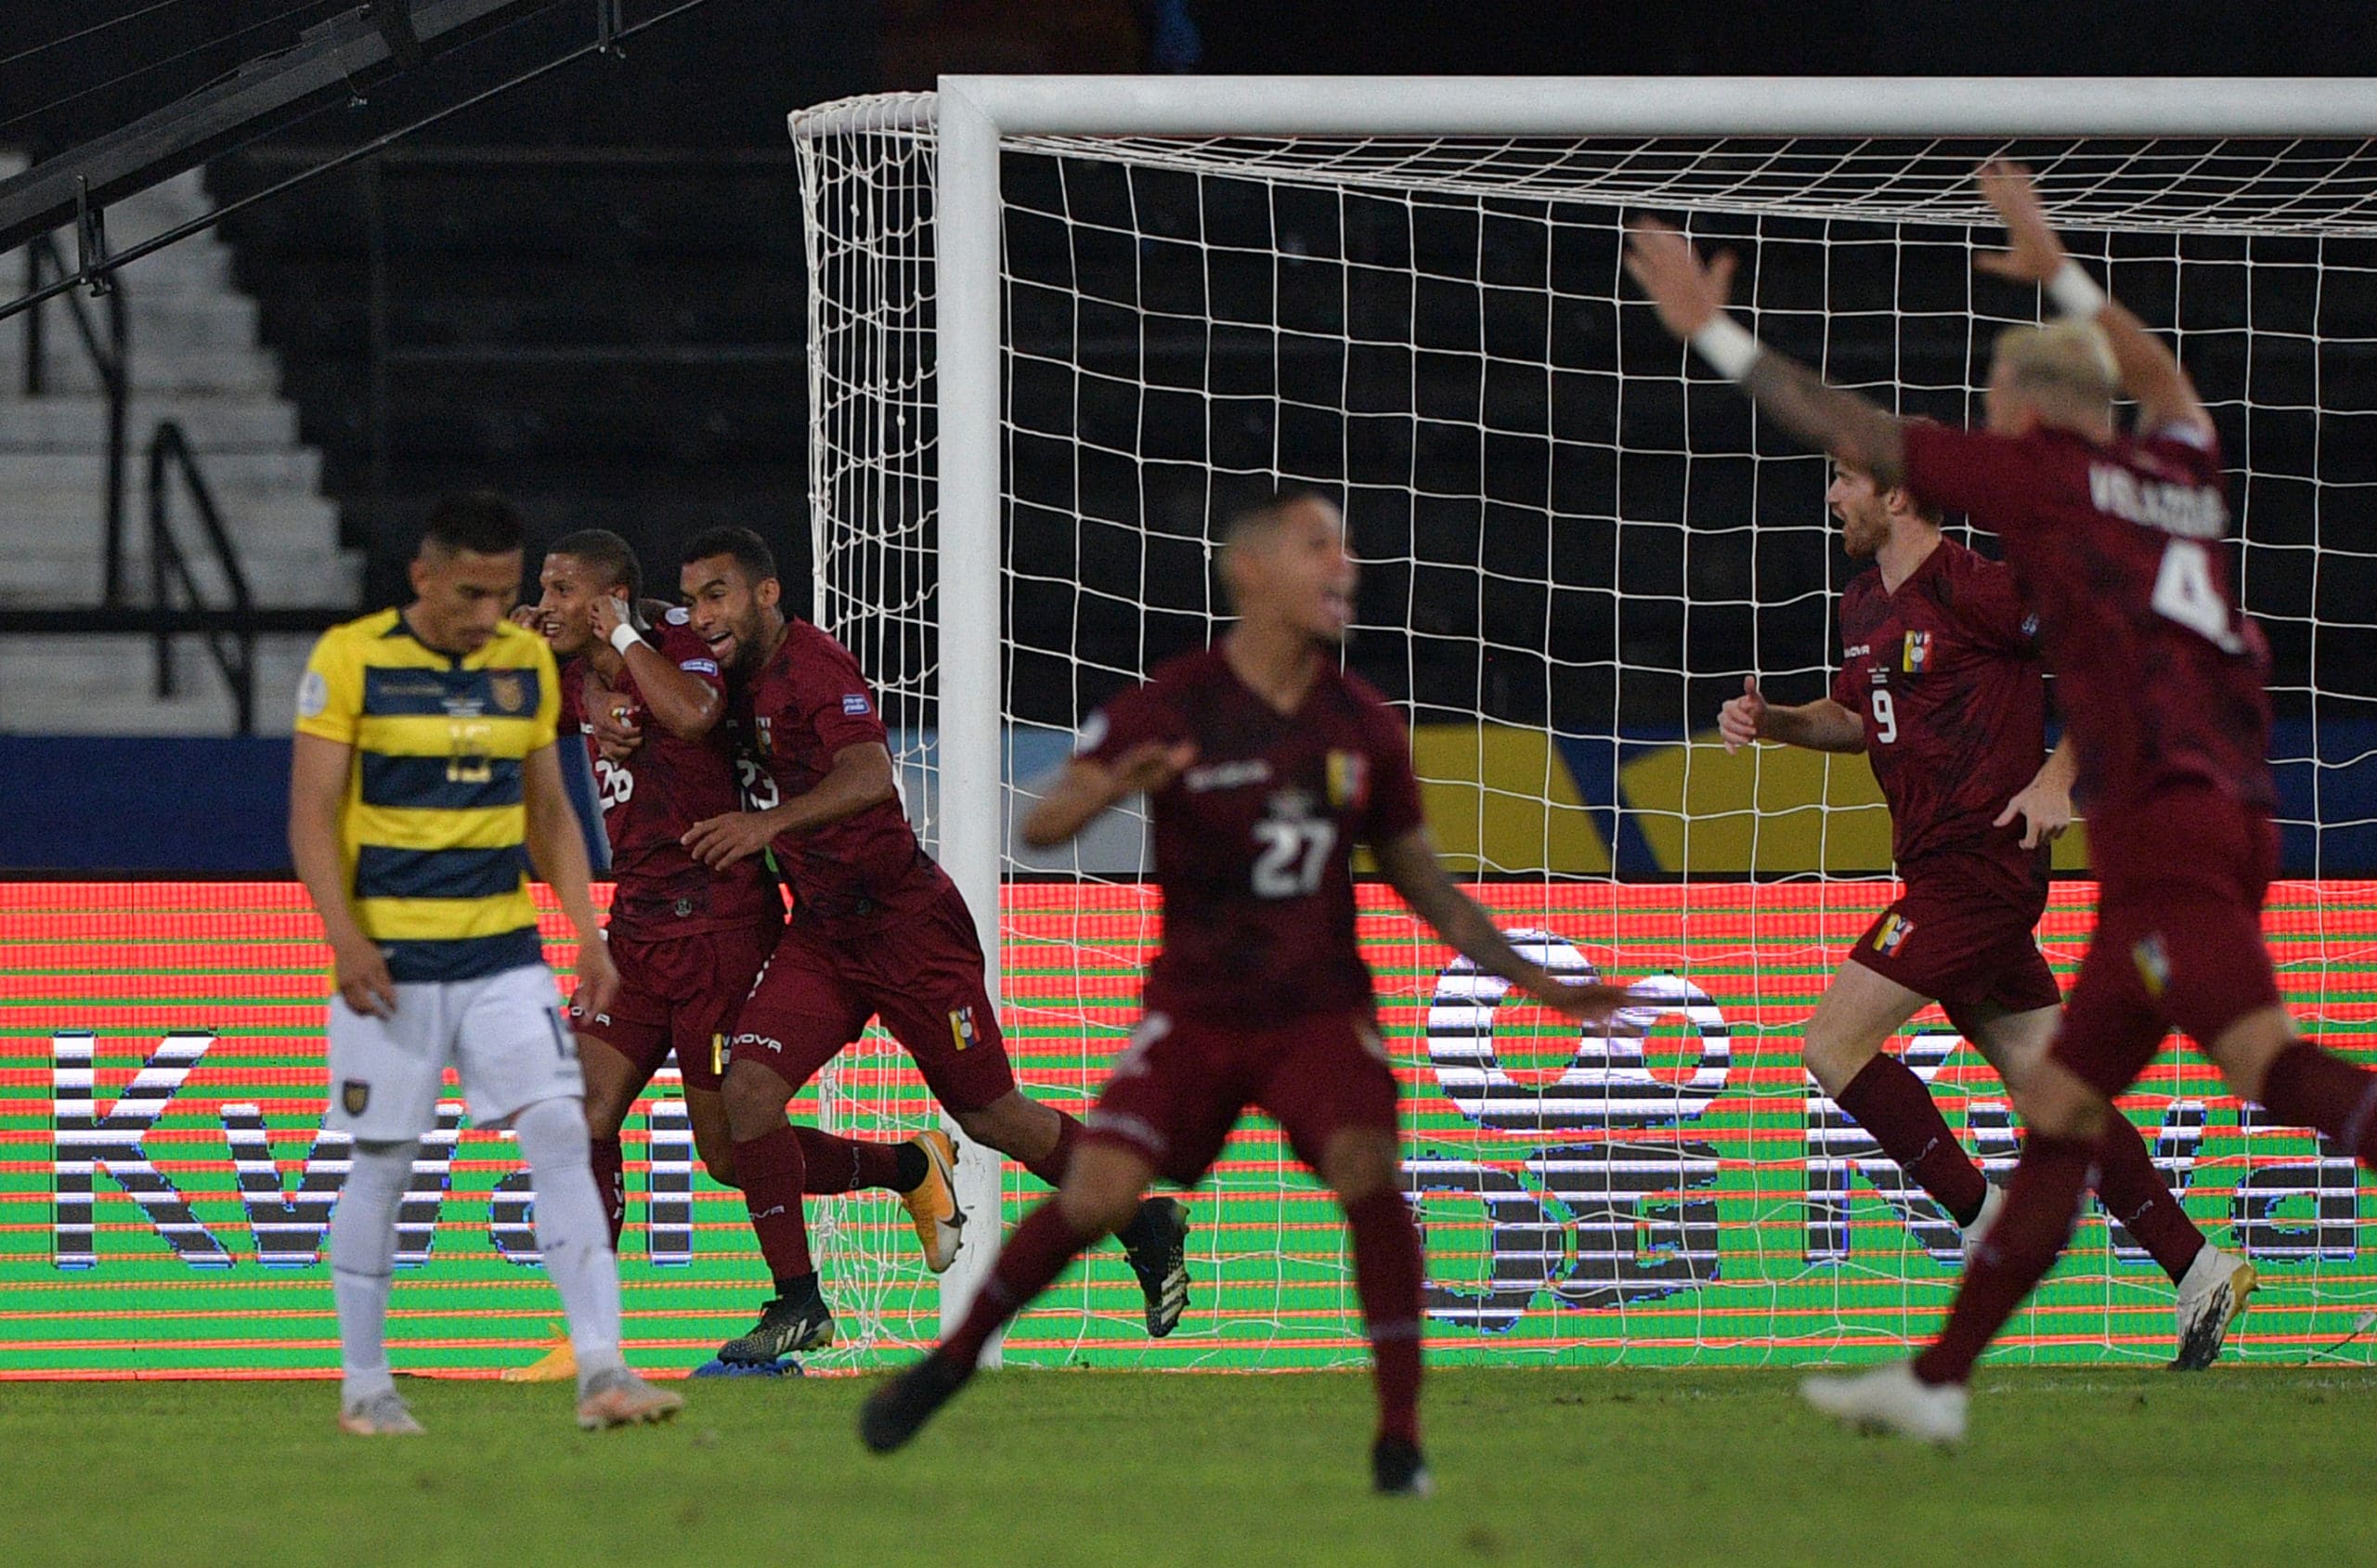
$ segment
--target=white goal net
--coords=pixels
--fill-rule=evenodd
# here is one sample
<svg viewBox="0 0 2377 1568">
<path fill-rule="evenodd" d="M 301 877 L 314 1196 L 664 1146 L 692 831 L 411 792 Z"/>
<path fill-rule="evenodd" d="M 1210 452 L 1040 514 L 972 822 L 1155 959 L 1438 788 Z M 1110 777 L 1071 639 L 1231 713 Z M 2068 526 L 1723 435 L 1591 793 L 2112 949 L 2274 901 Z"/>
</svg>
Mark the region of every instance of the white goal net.
<svg viewBox="0 0 2377 1568">
<path fill-rule="evenodd" d="M 1669 1012 L 1646 1043 L 1596 1041 L 1506 1005 L 1375 889 L 1365 931 L 1406 1100 L 1410 1193 L 1427 1227 L 1433 1355 L 1483 1360 L 1722 1362 L 1850 1355 L 1928 1330 L 1955 1280 L 1954 1232 L 1800 1071 L 1799 1029 L 1842 951 L 1891 896 L 1888 823 L 1863 759 L 1714 745 L 1715 711 L 1749 674 L 1785 702 L 1820 695 L 1838 657 L 1831 609 L 1851 574 L 1824 503 L 1828 464 L 1767 426 L 1661 330 L 1622 276 L 1622 221 L 1651 211 L 1741 256 L 1736 305 L 1763 339 L 1902 412 L 1975 423 L 1994 331 L 2039 316 L 2038 297 L 1973 272 L 1995 235 L 1970 175 L 1985 156 L 2028 161 L 2076 252 L 2180 352 L 2218 421 L 2241 525 L 2241 591 L 2273 643 L 2288 867 L 2270 921 L 2291 1001 L 2335 1045 L 2359 1050 L 2376 1010 L 2377 850 L 2377 156 L 2364 140 L 2214 135 L 2041 139 L 2012 136 L 1000 135 L 994 312 L 943 277 L 934 97 L 859 99 L 795 116 L 810 266 L 812 514 L 817 615 L 882 685 L 917 819 L 937 849 L 965 819 L 1000 835 L 1089 710 L 1224 624 L 1209 562 L 1219 518 L 1283 486 L 1340 499 L 1365 571 L 1350 661 L 1408 713 L 1438 840 L 1504 922 L 1561 963 L 1643 982 Z M 1018 1324 L 1007 1353 L 1023 1360 L 1266 1367 L 1351 1362 L 1362 1344 L 1334 1209 L 1255 1121 L 1192 1205 L 1197 1304 L 1175 1339 L 1149 1346 L 1119 1258 L 1098 1255 Z M 2127 1104 L 2200 1225 L 2255 1255 L 2272 1281 L 2246 1354 L 2287 1356 L 2343 1337 L 2376 1289 L 2350 1169 L 2306 1134 L 2267 1126 L 2175 1053 Z M 1137 821 L 1123 818 L 1057 858 L 1002 852 L 999 925 L 1007 1041 L 1029 1091 L 1079 1114 L 1126 1030 L 1156 927 Z M 2048 1359 L 2167 1355 L 2167 1285 L 2127 1238 L 2092 1222 L 2007 1351 Z M 818 1200 L 830 1294 L 869 1347 L 929 1338 L 940 1307 L 877 1199 Z M 996 331 L 996 481 L 992 583 L 943 576 L 960 504 L 942 486 L 950 334 Z M 1933 1012 L 1901 1043 L 1977 1154 L 2009 1164 L 2013 1131 L 1996 1082 Z M 836 1127 L 917 1126 L 932 1108 L 895 1048 L 873 1036 L 825 1084 L 819 1113 Z M 2060 883 L 2042 939 L 2067 974 L 2088 931 L 2088 886 Z M 997 752 L 958 798 L 941 780 L 958 718 Z M 1009 1167 L 1007 1219 L 1037 1186 Z M 2085 834 L 2058 861 L 2085 877 Z"/>
</svg>

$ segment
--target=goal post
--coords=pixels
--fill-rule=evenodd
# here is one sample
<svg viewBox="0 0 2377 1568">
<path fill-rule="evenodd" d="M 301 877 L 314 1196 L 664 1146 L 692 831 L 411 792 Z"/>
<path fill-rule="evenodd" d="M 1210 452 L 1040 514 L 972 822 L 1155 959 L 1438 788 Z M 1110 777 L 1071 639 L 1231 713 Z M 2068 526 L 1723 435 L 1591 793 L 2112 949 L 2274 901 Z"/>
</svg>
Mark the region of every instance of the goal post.
<svg viewBox="0 0 2377 1568">
<path fill-rule="evenodd" d="M 810 272 L 812 526 L 819 617 L 894 690 L 886 705 L 912 719 L 903 745 L 933 852 L 964 891 L 988 952 L 995 998 L 1010 938 L 1002 901 L 1016 864 L 1009 845 L 1012 792 L 1028 771 L 1007 687 L 1022 651 L 1008 635 L 1020 587 L 1016 473 L 1059 435 L 1017 429 L 1010 417 L 1023 373 L 1008 335 L 1020 308 L 1006 179 L 1013 155 L 1206 183 L 1251 182 L 1257 207 L 1286 190 L 1453 206 L 1451 242 L 1478 252 L 1477 273 L 1449 282 L 1486 296 L 1509 285 L 1488 276 L 1491 226 L 1535 223 L 1548 233 L 1572 205 L 1596 213 L 1592 254 L 1604 266 L 1613 251 L 1616 214 L 1639 207 L 1712 225 L 1712 233 L 1775 248 L 1817 247 L 1827 277 L 1837 244 L 1847 257 L 1911 278 L 1929 264 L 1911 253 L 1922 243 L 1969 253 L 1973 234 L 1994 227 L 1969 175 L 1977 158 L 2007 150 L 2041 162 L 2058 217 L 2097 236 L 2097 259 L 2133 259 L 2122 237 L 2166 241 L 2172 269 L 2202 275 L 2231 263 L 2181 251 L 2197 234 L 2243 246 L 2241 332 L 2302 335 L 2252 320 L 2256 244 L 2358 245 L 2348 256 L 2278 259 L 2285 266 L 2370 272 L 2377 82 L 2352 80 L 952 77 L 936 93 L 844 100 L 791 116 L 799 152 Z M 1612 698 L 1587 735 L 1598 758 L 1606 754 L 1609 786 L 1561 800 L 1563 762 L 1538 747 L 1542 799 L 1536 803 L 1545 842 L 1572 826 L 1598 848 L 1555 867 L 1553 850 L 1514 868 L 1545 875 L 1624 880 L 1627 861 L 1692 875 L 1696 832 L 1703 845 L 1730 830 L 1695 808 L 1693 750 L 1685 745 L 1669 805 L 1645 808 L 1643 797 L 1667 785 L 1618 776 L 1647 766 L 1624 649 L 1572 649 L 1547 610 L 1535 644 L 1513 632 L 1517 652 L 1552 669 L 1609 665 Z M 1704 596 L 1694 588 L 1691 432 L 1706 414 L 1680 349 L 1641 391 L 1666 421 L 1651 453 L 1629 443 L 1635 413 L 1621 384 L 1612 430 L 1582 442 L 1624 486 L 1651 458 L 1685 473 L 1656 549 L 1681 557 L 1669 573 L 1665 553 L 1657 589 L 1616 580 L 1635 569 L 1622 496 L 1609 503 L 1610 555 L 1591 590 L 1663 597 L 1685 623 L 1682 650 L 1659 671 L 1663 721 L 1691 729 L 1690 712 L 1704 703 L 1710 673 L 1694 662 L 1692 615 L 1705 602 L 1703 625 L 1744 628 L 1752 655 L 1724 669 L 1765 667 L 1761 573 L 1754 544 L 1746 579 Z M 1304 258 L 1268 239 L 1137 227 L 1136 191 L 1076 211 L 1072 187 L 1030 219 L 1074 227 L 1085 247 L 1196 247 L 1207 266 L 1206 295 L 1234 255 L 1271 267 L 1276 280 Z M 1429 590 L 1419 518 L 1430 505 L 1473 484 L 1486 531 L 1503 499 L 1489 476 L 1438 486 L 1417 472 L 1397 502 L 1411 520 L 1404 557 L 1391 560 L 1414 649 L 1433 634 L 1416 625 Z M 983 1215 L 941 1288 L 944 1323 L 980 1285 L 999 1238 L 1000 1172 L 979 1158 L 961 1172 L 969 1212 Z M 1440 279 L 1409 244 L 1385 259 L 1355 256 L 1351 243 L 1322 260 L 1352 276 L 1405 267 L 1397 287 L 1416 323 L 1385 357 L 1399 366 L 1435 351 L 1417 323 L 1424 288 Z M 1497 814 L 1526 791 L 1487 774 L 1500 732 L 1478 743 L 1470 865 L 1482 875 L 1515 863 L 1496 849 Z M 1822 579 L 1793 586 L 1799 631 L 1785 672 L 1803 678 L 1827 663 Z M 1951 382 L 1924 381 L 1927 369 L 1865 382 L 1887 399 L 1934 394 L 1977 408 L 1968 343 Z M 1234 476 L 1357 486 L 1357 476 L 1222 459 L 1220 427 L 1210 411 L 1207 466 Z M 1770 508 L 1760 478 L 1790 459 L 1748 434 L 1721 460 L 1747 474 L 1754 532 Z M 2315 595 L 2300 616 L 2311 652 L 2368 648 L 2366 627 L 2324 615 Z M 1752 848 L 1738 869 L 1756 879 L 1768 772 L 1727 802 Z M 1345 283 L 1333 363 L 1351 387 L 1358 356 L 1376 346 L 1351 324 L 1356 283 Z M 2377 324 L 2339 324 L 2312 304 L 2307 332 L 2324 352 L 2377 338 Z M 1474 635 L 1497 652 L 1487 600 L 1512 575 L 1480 555 Z M 2269 481 L 2309 486 L 2314 549 L 2320 493 L 2364 480 L 2291 467 Z M 1560 330 L 1559 235 L 1543 242 L 1546 338 Z M 1165 575 L 1196 558 L 1150 530 L 1138 571 Z M 1617 332 L 1623 285 L 1605 278 L 1591 294 L 1595 329 Z M 2316 679 L 2310 768 L 2321 767 L 2317 699 L 2361 704 L 2370 693 Z M 1475 426 L 1482 454 L 1503 434 L 1490 414 L 1495 367 L 1483 365 Z M 1122 674 L 1074 649 L 1048 656 L 1070 661 L 1071 691 Z M 1815 827 L 1814 874 L 1841 863 L 1830 803 Z M 1275 343 L 1328 333 L 1286 323 L 1287 283 L 1274 281 Z M 1309 400 L 1285 391 L 1275 372 L 1269 439 Z M 1543 542 L 1538 574 L 1548 603 L 1566 584 L 1553 563 L 1562 547 Z M 1974 312 L 1890 302 L 1901 326 Z M 1210 371 L 1196 388 L 1208 411 L 1240 397 Z M 1826 534 L 1803 508 L 1789 526 L 1801 552 Z M 1824 314 L 1828 301 L 1744 305 L 1807 318 Z M 1415 650 L 1409 691 L 1413 707 L 1453 707 L 1424 693 Z M 1072 319 L 1077 339 L 1115 302 L 1092 299 Z M 1183 466 L 1176 456 L 1119 455 L 1143 469 Z M 1084 468 L 1115 454 L 1078 434 Z M 2315 858 L 2327 852 L 2323 819 L 2307 823 Z M 1547 383 L 1574 369 L 1545 349 Z M 1942 328 L 1905 352 L 1937 356 Z M 1556 691 L 1542 728 L 1565 735 Z M 1490 304 L 1476 306 L 1480 342 L 1492 334 Z M 1550 499 L 1540 509 L 1548 537 L 1563 509 Z M 1152 395 L 1141 399 L 1141 422 L 1161 423 Z M 1219 617 L 1205 596 L 1181 613 Z M 1582 1271 L 1583 1228 L 1565 1241 Z M 1838 776 L 1814 775 L 1826 802 Z M 1620 626 L 1624 607 L 1612 603 L 1606 625 Z"/>
</svg>

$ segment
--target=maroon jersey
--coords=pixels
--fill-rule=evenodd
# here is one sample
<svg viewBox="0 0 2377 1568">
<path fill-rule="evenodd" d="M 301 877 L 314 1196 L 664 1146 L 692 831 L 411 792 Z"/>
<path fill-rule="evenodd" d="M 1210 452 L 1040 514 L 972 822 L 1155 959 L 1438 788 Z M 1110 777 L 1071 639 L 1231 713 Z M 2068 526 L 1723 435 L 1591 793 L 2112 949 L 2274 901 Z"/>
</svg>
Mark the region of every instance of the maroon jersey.
<svg viewBox="0 0 2377 1568">
<path fill-rule="evenodd" d="M 1841 611 L 1842 661 L 1830 694 L 1863 719 L 1864 749 L 1892 815 L 1894 859 L 1911 878 L 1927 857 L 1943 853 L 1978 854 L 2007 872 L 2018 885 L 2045 887 L 2048 850 L 2020 849 L 2020 824 L 1993 825 L 2007 801 L 2030 783 L 2044 759 L 2046 706 L 2043 671 L 2034 643 L 2035 624 L 2017 590 L 2010 568 L 1944 538 L 1891 593 L 1877 567 L 1859 576 L 1845 592 Z"/>
<path fill-rule="evenodd" d="M 854 745 L 889 743 L 869 686 L 851 654 L 829 634 L 807 621 L 787 620 L 785 638 L 743 694 L 747 743 L 785 799 L 806 794 L 831 770 L 837 753 Z M 845 921 L 922 907 L 934 897 L 942 879 L 937 866 L 925 855 L 896 797 L 811 831 L 779 836 L 773 845 L 780 869 L 792 888 L 797 922 Z"/>
<path fill-rule="evenodd" d="M 1351 855 L 1357 839 L 1376 847 L 1394 842 L 1423 821 L 1403 721 L 1364 680 L 1331 667 L 1321 672 L 1297 712 L 1283 716 L 1239 680 L 1217 647 L 1167 662 L 1143 685 L 1117 697 L 1084 726 L 1080 754 L 1110 765 L 1149 741 L 1195 743 L 1197 760 L 1151 801 L 1155 871 L 1164 907 L 1162 945 L 1148 975 L 1145 1000 L 1150 1011 L 1250 1026 L 1370 1006 L 1372 979 L 1357 948 Z"/>
<path fill-rule="evenodd" d="M 624 765 L 601 758 L 584 712 L 585 659 L 573 660 L 563 673 L 563 732 L 583 732 L 592 765 L 617 883 L 609 925 L 613 932 L 652 938 L 700 933 L 781 918 L 782 900 L 756 858 L 717 873 L 694 859 L 682 845 L 682 835 L 698 821 L 742 810 L 734 750 L 723 721 L 703 739 L 687 740 L 641 715 L 645 742 Z M 645 635 L 666 658 L 722 692 L 718 667 L 680 608 Z M 647 716 L 631 674 L 623 671 L 612 688 Z"/>
<path fill-rule="evenodd" d="M 1998 533 L 2026 600 L 2037 612 L 2047 659 L 2059 677 L 2059 696 L 2079 745 L 2082 792 L 2094 810 L 2120 813 L 2170 789 L 2209 786 L 2247 807 L 2267 812 L 2277 801 L 2267 757 L 2269 725 L 2267 646 L 2257 627 L 2237 612 L 2222 542 L 2229 522 L 2216 446 L 2209 434 L 2181 427 L 2098 446 L 2073 432 L 2043 428 L 2019 438 L 1918 423 L 1905 430 L 1907 486 L 1916 495 Z"/>
</svg>

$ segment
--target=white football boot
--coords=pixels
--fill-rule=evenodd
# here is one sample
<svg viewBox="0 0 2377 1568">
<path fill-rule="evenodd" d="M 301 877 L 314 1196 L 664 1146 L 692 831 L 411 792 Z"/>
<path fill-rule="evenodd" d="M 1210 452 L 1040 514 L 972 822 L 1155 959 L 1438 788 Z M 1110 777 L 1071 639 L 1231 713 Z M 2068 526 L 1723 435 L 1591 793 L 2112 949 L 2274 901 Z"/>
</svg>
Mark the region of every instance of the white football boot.
<svg viewBox="0 0 2377 1568">
<path fill-rule="evenodd" d="M 1968 1392 L 1962 1385 L 1926 1385 L 1916 1377 L 1910 1363 L 1902 1362 L 1856 1374 L 1811 1376 L 1801 1382 L 1801 1395 L 1813 1406 L 1862 1432 L 1891 1433 L 1943 1446 L 1960 1444 L 1966 1433 Z"/>
</svg>

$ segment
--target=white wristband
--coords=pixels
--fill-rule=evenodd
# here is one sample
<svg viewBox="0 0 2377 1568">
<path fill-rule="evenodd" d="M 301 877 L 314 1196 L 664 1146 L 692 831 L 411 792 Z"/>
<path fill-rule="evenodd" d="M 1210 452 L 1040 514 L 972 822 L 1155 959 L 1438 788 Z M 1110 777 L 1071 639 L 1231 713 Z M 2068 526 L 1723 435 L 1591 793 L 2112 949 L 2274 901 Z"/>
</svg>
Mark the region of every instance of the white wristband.
<svg viewBox="0 0 2377 1568">
<path fill-rule="evenodd" d="M 1742 379 L 1763 350 L 1753 333 L 1721 311 L 1691 336 L 1690 344 L 1711 368 L 1728 380 L 1738 382 Z"/>
<path fill-rule="evenodd" d="M 2092 322 L 2107 305 L 2108 296 L 2075 259 L 2069 259 L 2046 285 L 2046 291 L 2065 317 Z"/>
<path fill-rule="evenodd" d="M 640 633 L 631 622 L 623 621 L 620 625 L 615 628 L 608 640 L 614 648 L 624 657 L 630 648 L 643 641 Z"/>
</svg>

